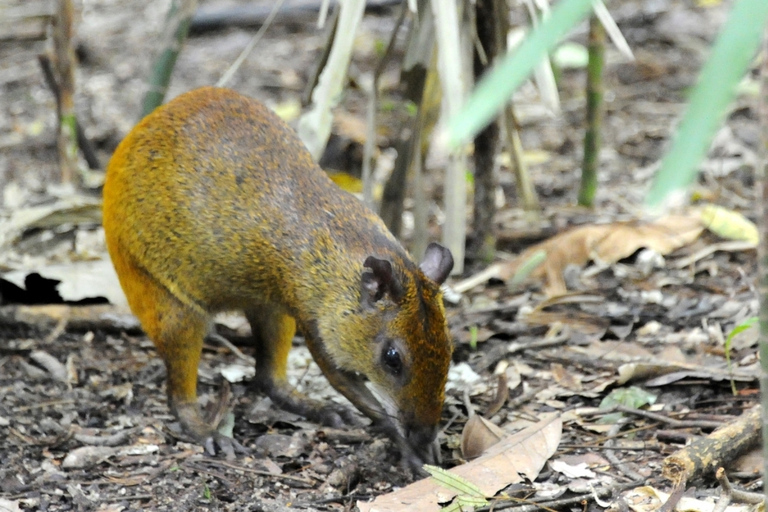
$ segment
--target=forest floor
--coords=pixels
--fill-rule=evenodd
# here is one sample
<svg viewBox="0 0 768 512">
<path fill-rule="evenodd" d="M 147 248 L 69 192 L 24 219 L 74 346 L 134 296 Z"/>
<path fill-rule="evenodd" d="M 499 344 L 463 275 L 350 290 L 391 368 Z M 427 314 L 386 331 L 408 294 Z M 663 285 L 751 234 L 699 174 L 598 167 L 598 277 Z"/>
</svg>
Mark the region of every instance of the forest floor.
<svg viewBox="0 0 768 512">
<path fill-rule="evenodd" d="M 727 241 L 706 221 L 707 203 L 754 218 L 759 137 L 755 72 L 748 76 L 708 156 L 694 192 L 697 205 L 649 225 L 635 222 L 654 172 L 685 107 L 686 96 L 730 7 L 730 2 L 619 0 L 607 4 L 636 57 L 628 62 L 609 44 L 605 73 L 607 102 L 597 199 L 594 210 L 575 208 L 585 122 L 585 69 L 563 69 L 560 76 L 562 111 L 552 115 L 528 84 L 515 97 L 525 155 L 542 209 L 537 216 L 520 210 L 508 156 L 502 155 L 500 173 L 504 202 L 497 216 L 500 238 L 495 278 L 464 286 L 483 267 L 470 261 L 464 276 L 451 277 L 448 285 L 465 289 L 457 301 L 450 293 L 446 311 L 456 346 L 439 441 L 446 469 L 465 463 L 461 438 L 482 435 L 465 427 L 472 415 L 485 417 L 505 437 L 526 427 L 546 437 L 513 442 L 505 468 L 507 480 L 485 495 L 504 490 L 504 506 L 580 510 L 655 510 L 678 483 L 690 509 L 709 511 L 723 490 L 711 471 L 681 484 L 662 475 L 665 458 L 753 408 L 759 397 L 756 328 L 745 329 L 726 344 L 729 334 L 758 313 L 755 243 Z M 178 438 L 165 398 L 165 370 L 152 344 L 125 313 L 104 246 L 97 189 L 72 203 L 57 182 L 56 105 L 38 67 L 37 56 L 48 48 L 39 22 L 22 21 L 49 2 L 10 0 L 0 28 L 0 98 L 0 225 L 0 326 L 0 510 L 243 510 L 349 510 L 410 484 L 391 441 L 365 429 L 333 430 L 276 410 L 242 383 L 233 383 L 234 436 L 253 452 L 233 460 L 203 455 L 201 448 Z M 104 165 L 119 141 L 135 123 L 168 1 L 84 0 L 78 4 L 77 114 Z M 309 15 L 280 17 L 228 86 L 284 111 L 296 110 L 327 36 Z M 255 29 L 228 28 L 193 34 L 179 58 L 168 97 L 215 82 L 247 43 Z M 382 163 L 389 159 L 408 114 L 397 87 L 403 35 L 395 58 L 385 74 L 378 145 Z M 353 55 L 352 77 L 371 73 L 395 23 L 396 8 L 367 14 Z M 215 402 L 221 371 L 246 372 L 243 358 L 224 345 L 210 341 L 205 347 L 198 386 L 204 401 Z M 290 378 L 300 390 L 320 400 L 337 400 L 298 337 L 291 358 Z M 364 136 L 365 94 L 351 86 L 336 112 L 336 131 L 358 141 Z M 762 459 L 758 451 L 735 459 L 727 446 L 721 462 L 733 484 L 760 492 Z M 523 284 L 511 285 L 517 255 L 544 247 L 549 259 Z M 441 186 L 440 161 L 427 161 L 434 226 L 440 223 Z M 223 333 L 237 342 L 243 338 L 238 318 L 228 318 Z M 484 480 L 486 466 L 466 464 L 463 478 Z M 41 294 L 84 305 L 42 306 Z M 107 297 L 114 305 L 86 305 L 94 297 Z M 570 40 L 584 44 L 587 30 L 583 26 Z M 430 510 L 426 505 L 402 505 L 399 510 Z M 252 354 L 247 344 L 238 345 L 246 358 Z M 623 404 L 623 414 L 605 403 Z M 442 491 L 447 502 L 457 492 Z"/>
</svg>

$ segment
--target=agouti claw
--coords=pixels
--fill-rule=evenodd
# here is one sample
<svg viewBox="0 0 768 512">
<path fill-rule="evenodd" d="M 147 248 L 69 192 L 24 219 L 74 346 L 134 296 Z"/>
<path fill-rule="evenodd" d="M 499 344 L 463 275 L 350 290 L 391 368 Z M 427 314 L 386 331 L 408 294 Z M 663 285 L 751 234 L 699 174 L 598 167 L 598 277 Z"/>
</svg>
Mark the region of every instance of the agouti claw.
<svg viewBox="0 0 768 512">
<path fill-rule="evenodd" d="M 324 425 L 335 428 L 360 426 L 360 422 L 356 414 L 348 408 L 340 405 L 336 406 L 332 405 L 328 405 L 317 408 L 313 411 L 308 411 L 306 415 L 307 417 Z"/>
<path fill-rule="evenodd" d="M 211 456 L 215 456 L 218 453 L 224 453 L 226 460 L 234 460 L 236 457 L 235 453 L 244 454 L 249 453 L 249 450 L 236 440 L 232 438 L 225 436 L 218 432 L 216 432 L 204 440 L 203 445 L 206 453 Z"/>
<path fill-rule="evenodd" d="M 183 434 L 202 445 L 206 453 L 212 456 L 223 453 L 228 460 L 235 459 L 235 453 L 248 454 L 249 450 L 233 438 L 225 435 L 215 429 L 216 425 L 212 425 L 204 419 L 197 403 L 183 402 L 177 402 L 171 399 L 171 408 L 179 421 Z"/>
</svg>

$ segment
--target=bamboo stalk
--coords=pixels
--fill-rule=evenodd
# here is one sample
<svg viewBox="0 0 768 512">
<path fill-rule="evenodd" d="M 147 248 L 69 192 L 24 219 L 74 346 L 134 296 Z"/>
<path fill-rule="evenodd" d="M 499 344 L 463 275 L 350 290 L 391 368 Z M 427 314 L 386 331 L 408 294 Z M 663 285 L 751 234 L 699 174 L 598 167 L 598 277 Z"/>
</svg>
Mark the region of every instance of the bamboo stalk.
<svg viewBox="0 0 768 512">
<path fill-rule="evenodd" d="M 758 191 L 757 206 L 757 221 L 761 235 L 758 247 L 758 285 L 760 306 L 759 313 L 760 332 L 759 337 L 759 350 L 761 365 L 760 381 L 762 412 L 762 437 L 764 468 L 763 475 L 768 475 L 768 238 L 766 234 L 768 230 L 768 176 L 768 34 L 764 38 L 761 72 L 761 90 L 759 108 L 761 125 L 762 151 L 762 157 L 757 170 Z M 768 486 L 764 486 L 764 491 L 768 499 Z"/>
<path fill-rule="evenodd" d="M 435 32 L 437 40 L 437 67 L 443 92 L 443 112 L 449 120 L 458 113 L 464 100 L 463 59 L 461 20 L 459 16 L 459 2 L 455 0 L 430 0 L 435 23 Z M 462 147 L 449 153 L 446 168 L 444 187 L 445 219 L 442 239 L 445 246 L 451 251 L 454 261 L 453 274 L 463 273 L 464 263 L 466 232 L 467 185 L 466 174 L 466 158 Z"/>
<path fill-rule="evenodd" d="M 90 169 L 95 170 L 101 169 L 101 165 L 93 143 L 87 137 L 80 123 L 76 119 L 76 138 L 78 147 Z M 53 94 L 57 105 L 57 113 L 61 108 L 61 93 L 50 56 L 47 54 L 39 54 L 38 61 L 41 67 L 46 84 Z"/>
<path fill-rule="evenodd" d="M 597 188 L 597 172 L 599 165 L 599 156 L 601 141 L 601 136 L 603 109 L 603 73 L 605 42 L 605 31 L 602 24 L 596 16 L 590 17 L 588 47 L 589 56 L 587 74 L 587 128 L 584 141 L 584 152 L 581 183 L 578 198 L 578 205 L 592 207 Z"/>
<path fill-rule="evenodd" d="M 537 195 L 526 164 L 523 158 L 523 150 L 513 104 L 509 102 L 504 110 L 503 122 L 506 135 L 506 140 L 507 148 L 510 153 L 514 173 L 517 181 L 518 192 L 524 210 L 528 212 L 535 212 L 539 211 L 539 204 Z"/>
<path fill-rule="evenodd" d="M 60 169 L 60 178 L 62 183 L 71 183 L 75 177 L 79 175 L 79 167 L 77 157 L 76 117 L 74 107 L 75 75 L 74 77 L 75 57 L 74 50 L 72 46 L 74 9 L 71 0 L 58 0 L 54 20 L 53 37 L 55 57 L 55 65 L 59 92 L 57 104 L 59 127 L 57 142 L 58 154 Z"/>
<path fill-rule="evenodd" d="M 479 133 L 474 140 L 474 196 L 473 223 L 474 235 L 470 249 L 473 256 L 486 264 L 494 259 L 496 245 L 496 225 L 494 221 L 496 210 L 495 194 L 498 183 L 498 173 L 495 161 L 500 131 L 498 121 L 494 120 Z M 496 36 L 503 19 L 498 18 L 496 4 L 505 3 L 504 0 L 475 0 L 475 24 L 478 46 L 475 51 L 473 65 L 474 76 L 476 81 L 483 75 L 503 49 L 499 47 L 500 38 Z"/>
<path fill-rule="evenodd" d="M 162 45 L 154 64 L 149 81 L 149 86 L 142 105 L 141 118 L 146 116 L 163 103 L 176 61 L 187 37 L 192 18 L 197 10 L 197 0 L 173 0 L 167 14 L 164 28 Z"/>
</svg>

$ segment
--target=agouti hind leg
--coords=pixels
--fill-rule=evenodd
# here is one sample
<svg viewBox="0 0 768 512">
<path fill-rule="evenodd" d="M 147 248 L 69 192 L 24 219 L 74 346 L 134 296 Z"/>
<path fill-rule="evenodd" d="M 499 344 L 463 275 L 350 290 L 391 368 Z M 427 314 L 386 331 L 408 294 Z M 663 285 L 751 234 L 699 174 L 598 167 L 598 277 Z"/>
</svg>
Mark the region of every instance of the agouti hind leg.
<svg viewBox="0 0 768 512">
<path fill-rule="evenodd" d="M 208 325 L 208 316 L 203 310 L 184 304 L 150 276 L 147 272 L 132 265 L 128 258 L 120 254 L 112 257 L 129 303 L 134 313 L 139 319 L 145 331 L 153 342 L 167 369 L 167 391 L 170 409 L 180 423 L 184 433 L 204 446 L 211 455 L 220 450 L 228 457 L 233 457 L 235 451 L 245 451 L 243 447 L 234 440 L 222 435 L 203 418 L 197 399 L 197 376 L 204 338 Z"/>
<path fill-rule="evenodd" d="M 253 330 L 256 360 L 256 375 L 253 383 L 257 389 L 266 394 L 280 408 L 303 416 L 309 419 L 329 426 L 338 427 L 357 423 L 357 419 L 352 411 L 342 406 L 324 404 L 306 397 L 295 390 L 287 381 L 287 366 L 288 356 L 296 330 L 295 320 L 278 306 L 266 304 L 244 312 Z"/>
</svg>

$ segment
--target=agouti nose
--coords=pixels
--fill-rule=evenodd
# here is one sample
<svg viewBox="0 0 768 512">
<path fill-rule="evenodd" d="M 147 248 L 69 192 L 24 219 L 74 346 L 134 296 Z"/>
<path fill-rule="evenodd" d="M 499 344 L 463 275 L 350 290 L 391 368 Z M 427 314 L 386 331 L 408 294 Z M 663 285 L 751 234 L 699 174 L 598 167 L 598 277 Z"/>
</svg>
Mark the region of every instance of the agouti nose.
<svg viewBox="0 0 768 512">
<path fill-rule="evenodd" d="M 408 430 L 406 434 L 408 443 L 415 449 L 424 449 L 433 442 L 436 437 L 437 431 L 437 426 L 433 426 L 431 427 L 415 427 Z"/>
<path fill-rule="evenodd" d="M 424 463 L 431 464 L 440 464 L 441 460 L 439 445 L 436 439 L 437 430 L 437 426 L 429 427 L 416 427 L 409 429 L 406 433 L 407 442 L 420 460 L 418 466 Z"/>
</svg>

